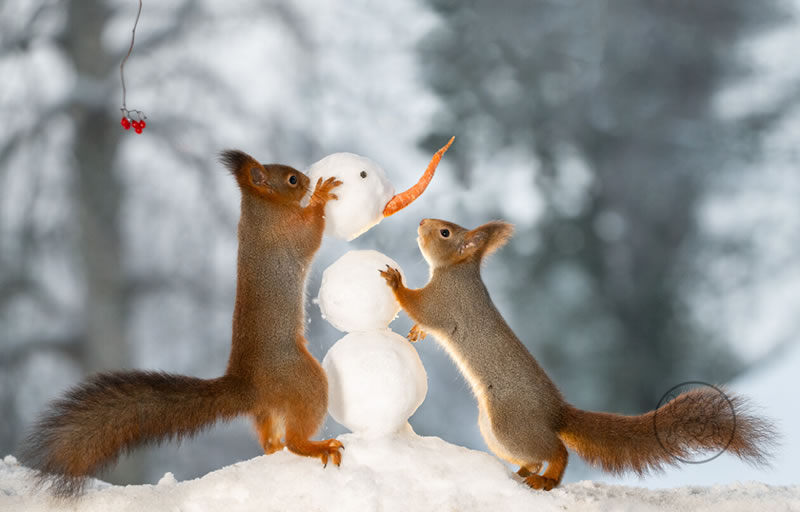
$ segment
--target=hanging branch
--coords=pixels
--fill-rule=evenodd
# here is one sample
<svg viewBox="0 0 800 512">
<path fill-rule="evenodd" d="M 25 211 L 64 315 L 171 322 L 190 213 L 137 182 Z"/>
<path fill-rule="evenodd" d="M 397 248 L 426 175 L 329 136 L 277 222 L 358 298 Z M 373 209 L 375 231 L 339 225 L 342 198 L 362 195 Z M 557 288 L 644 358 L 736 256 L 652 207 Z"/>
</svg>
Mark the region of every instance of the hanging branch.
<svg viewBox="0 0 800 512">
<path fill-rule="evenodd" d="M 133 50 L 135 40 L 136 30 L 140 17 L 142 9 L 142 0 L 139 0 L 139 7 L 132 31 L 131 42 L 127 53 L 120 63 L 120 76 L 122 88 L 122 105 L 121 110 L 123 115 L 120 123 L 125 130 L 129 130 L 132 126 L 135 132 L 140 135 L 146 126 L 146 121 L 147 117 L 144 112 L 136 109 L 128 109 L 126 103 L 126 89 L 124 73 L 124 67 Z M 132 114 L 135 114 L 136 120 L 131 120 Z"/>
</svg>

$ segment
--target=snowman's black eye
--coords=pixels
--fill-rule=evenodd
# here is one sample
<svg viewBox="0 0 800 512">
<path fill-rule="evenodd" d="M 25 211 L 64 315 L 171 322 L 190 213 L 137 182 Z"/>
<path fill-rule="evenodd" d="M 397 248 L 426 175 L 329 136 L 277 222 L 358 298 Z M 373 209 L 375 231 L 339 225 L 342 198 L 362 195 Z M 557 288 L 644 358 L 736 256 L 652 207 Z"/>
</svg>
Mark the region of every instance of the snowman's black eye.
<svg viewBox="0 0 800 512">
<path fill-rule="evenodd" d="M 443 238 L 448 238 L 450 235 L 450 230 L 445 228 L 440 230 L 440 233 Z"/>
<path fill-rule="evenodd" d="M 362 178 L 366 178 L 367 176 L 367 172 L 362 170 L 360 173 L 360 175 Z"/>
<path fill-rule="evenodd" d="M 296 175 L 290 175 L 290 176 L 288 179 L 289 184 L 294 185 L 296 185 L 298 181 Z"/>
</svg>

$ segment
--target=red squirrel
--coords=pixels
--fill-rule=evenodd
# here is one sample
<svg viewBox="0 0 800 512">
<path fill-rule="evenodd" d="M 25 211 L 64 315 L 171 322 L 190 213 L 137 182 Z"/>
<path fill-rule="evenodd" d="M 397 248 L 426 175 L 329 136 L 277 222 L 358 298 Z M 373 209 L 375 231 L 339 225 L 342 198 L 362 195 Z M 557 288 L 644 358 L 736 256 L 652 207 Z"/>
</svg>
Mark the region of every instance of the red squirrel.
<svg viewBox="0 0 800 512">
<path fill-rule="evenodd" d="M 408 337 L 414 342 L 425 337 L 425 331 L 431 332 L 450 355 L 470 384 L 478 402 L 480 431 L 490 449 L 499 457 L 520 467 L 518 473 L 531 488 L 549 490 L 560 483 L 568 462 L 566 445 L 591 464 L 613 473 L 632 471 L 639 474 L 677 462 L 695 450 L 723 449 L 755 464 L 766 463 L 765 446 L 775 439 L 775 432 L 768 422 L 747 413 L 744 400 L 737 396 L 724 396 L 711 389 L 695 389 L 682 394 L 658 409 L 636 417 L 580 410 L 567 403 L 556 386 L 510 328 L 496 308 L 481 278 L 480 265 L 486 257 L 506 243 L 514 230 L 510 223 L 495 221 L 470 230 L 443 220 L 423 219 L 418 228 L 418 245 L 430 268 L 430 280 L 423 289 L 410 289 L 404 286 L 399 271 L 390 267 L 380 271 L 401 306 L 415 323 Z M 696 419 L 701 424 L 713 423 L 717 430 L 713 436 L 690 436 L 680 429 Z M 668 452 L 659 440 L 656 429 L 661 432 L 679 432 Z"/>
<path fill-rule="evenodd" d="M 282 449 L 284 445 L 292 452 L 340 465 L 342 444 L 338 440 L 310 441 L 327 414 L 327 378 L 319 362 L 308 352 L 304 336 L 305 292 L 308 271 L 323 237 L 325 204 L 337 196 L 330 191 L 342 183 L 334 178 L 318 181 L 306 208 L 300 204 L 309 187 L 309 177 L 291 167 L 277 164 L 262 164 L 239 150 L 222 151 L 220 159 L 236 179 L 241 191 L 241 215 L 238 228 L 238 256 L 236 295 L 232 329 L 232 346 L 226 373 L 219 378 L 205 379 L 149 371 L 125 371 L 96 374 L 56 401 L 34 427 L 24 446 L 21 462 L 36 470 L 42 483 L 49 483 L 54 494 L 62 498 L 82 493 L 87 478 L 115 461 L 119 454 L 147 443 L 188 437 L 220 420 L 226 421 L 240 415 L 251 415 L 266 455 Z"/>
</svg>

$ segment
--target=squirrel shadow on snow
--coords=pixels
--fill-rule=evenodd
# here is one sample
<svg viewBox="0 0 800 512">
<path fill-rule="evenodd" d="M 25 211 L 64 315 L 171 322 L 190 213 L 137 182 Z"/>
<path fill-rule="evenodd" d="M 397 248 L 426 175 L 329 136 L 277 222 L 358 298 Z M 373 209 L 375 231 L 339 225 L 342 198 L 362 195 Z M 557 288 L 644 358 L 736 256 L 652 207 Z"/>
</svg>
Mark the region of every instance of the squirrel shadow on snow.
<svg viewBox="0 0 800 512">
<path fill-rule="evenodd" d="M 555 385 L 507 324 L 491 300 L 480 274 L 481 263 L 490 254 L 504 245 L 513 233 L 513 225 L 500 221 L 490 222 L 472 230 L 442 220 L 422 219 L 418 229 L 420 250 L 430 267 L 430 280 L 424 288 L 410 289 L 405 286 L 398 271 L 390 267 L 380 271 L 402 307 L 415 323 L 409 334 L 410 341 L 424 339 L 426 330 L 433 333 L 470 384 L 479 406 L 479 428 L 490 449 L 499 457 L 520 467 L 518 473 L 531 488 L 549 490 L 560 484 L 568 461 L 567 446 L 589 463 L 615 474 L 631 471 L 640 475 L 679 462 L 694 451 L 726 450 L 755 465 L 767 465 L 767 448 L 776 441 L 777 434 L 769 421 L 750 414 L 745 399 L 735 395 L 724 398 L 714 389 L 695 389 L 685 392 L 655 411 L 633 416 L 580 410 L 567 403 Z M 693 436 L 687 433 L 672 441 L 669 452 L 660 443 L 655 431 L 685 432 L 689 421 L 715 422 L 728 436 Z M 719 407 L 722 399 L 731 407 Z"/>
<path fill-rule="evenodd" d="M 319 362 L 308 352 L 304 335 L 304 301 L 308 269 L 322 241 L 325 203 L 337 197 L 331 191 L 342 183 L 332 178 L 317 182 L 307 207 L 301 207 L 301 200 L 309 189 L 309 177 L 291 167 L 277 164 L 261 164 L 241 151 L 227 150 L 219 158 L 237 180 L 241 191 L 236 297 L 233 320 L 231 353 L 226 371 L 220 378 L 204 379 L 158 372 L 130 371 L 103 373 L 91 377 L 54 402 L 33 428 L 23 445 L 21 462 L 37 471 L 39 485 L 48 485 L 57 498 L 81 494 L 89 477 L 115 461 L 120 454 L 145 444 L 191 436 L 220 420 L 227 421 L 244 414 L 252 416 L 264 452 L 270 454 L 286 447 L 294 453 L 340 464 L 342 444 L 338 440 L 310 441 L 327 415 L 327 378 Z"/>
</svg>

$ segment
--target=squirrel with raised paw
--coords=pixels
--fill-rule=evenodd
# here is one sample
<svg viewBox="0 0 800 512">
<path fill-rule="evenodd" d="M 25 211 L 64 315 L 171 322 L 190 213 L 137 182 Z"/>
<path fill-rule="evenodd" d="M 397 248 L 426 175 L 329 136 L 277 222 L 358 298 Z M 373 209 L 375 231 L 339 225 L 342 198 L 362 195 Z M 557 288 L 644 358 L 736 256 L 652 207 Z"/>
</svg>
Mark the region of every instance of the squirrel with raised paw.
<svg viewBox="0 0 800 512">
<path fill-rule="evenodd" d="M 323 238 L 325 203 L 337 197 L 330 191 L 342 183 L 332 178 L 318 181 L 307 206 L 301 206 L 301 200 L 309 189 L 309 177 L 291 167 L 277 164 L 261 164 L 241 151 L 227 150 L 219 158 L 237 180 L 241 193 L 236 296 L 232 330 L 232 347 L 226 373 L 219 378 L 205 379 L 147 371 L 125 371 L 96 374 L 55 402 L 34 427 L 23 448 L 22 462 L 36 470 L 43 482 L 50 482 L 54 495 L 64 497 L 81 494 L 87 478 L 116 460 L 121 453 L 152 442 L 188 437 L 220 420 L 226 421 L 240 415 L 252 416 L 265 454 L 287 448 L 294 453 L 340 464 L 342 443 L 334 439 L 310 441 L 323 422 L 327 412 L 327 378 L 319 362 L 308 352 L 304 336 L 305 292 L 308 270 Z"/>
<path fill-rule="evenodd" d="M 403 285 L 400 272 L 389 267 L 381 272 L 401 306 L 416 323 L 408 335 L 412 342 L 424 338 L 426 331 L 431 332 L 446 350 L 470 384 L 479 405 L 479 428 L 490 449 L 499 457 L 520 467 L 518 473 L 531 488 L 549 490 L 560 484 L 568 459 L 567 446 L 588 462 L 612 473 L 631 471 L 639 474 L 678 462 L 698 450 L 726 450 L 753 464 L 766 464 L 766 448 L 777 436 L 767 421 L 747 413 L 744 399 L 738 396 L 725 396 L 712 389 L 694 389 L 682 394 L 658 409 L 638 416 L 629 416 L 580 410 L 566 402 L 557 388 L 507 324 L 495 306 L 481 278 L 480 265 L 486 257 L 506 243 L 513 231 L 512 225 L 504 222 L 491 222 L 471 230 L 443 220 L 423 219 L 418 228 L 418 245 L 430 268 L 430 280 L 423 289 L 410 289 Z M 692 436 L 681 429 L 692 424 L 714 424 L 714 435 Z M 678 433 L 670 438 L 669 450 L 660 442 L 657 432 Z"/>
</svg>

